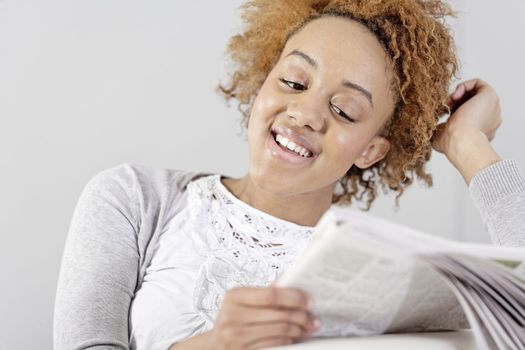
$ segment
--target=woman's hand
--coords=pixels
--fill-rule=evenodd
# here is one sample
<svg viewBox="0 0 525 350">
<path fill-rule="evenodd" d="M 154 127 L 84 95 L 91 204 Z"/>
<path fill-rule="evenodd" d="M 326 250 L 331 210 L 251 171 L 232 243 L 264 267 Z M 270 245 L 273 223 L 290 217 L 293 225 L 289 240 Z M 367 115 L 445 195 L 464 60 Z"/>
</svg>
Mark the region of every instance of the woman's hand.
<svg viewBox="0 0 525 350">
<path fill-rule="evenodd" d="M 266 288 L 240 287 L 226 291 L 223 304 L 216 320 L 214 329 L 210 332 L 209 341 L 210 349 L 254 349 L 289 344 L 309 337 L 318 327 L 313 316 L 308 310 L 309 298 L 305 293 L 295 289 L 271 287 Z"/>
<path fill-rule="evenodd" d="M 492 148 L 490 143 L 502 121 L 498 96 L 492 87 L 480 79 L 473 79 L 461 83 L 457 86 L 455 92 L 450 95 L 448 105 L 451 111 L 451 115 L 446 122 L 439 124 L 432 140 L 432 145 L 435 150 L 444 154 L 461 173 L 468 185 L 477 172 L 501 159 Z"/>
</svg>

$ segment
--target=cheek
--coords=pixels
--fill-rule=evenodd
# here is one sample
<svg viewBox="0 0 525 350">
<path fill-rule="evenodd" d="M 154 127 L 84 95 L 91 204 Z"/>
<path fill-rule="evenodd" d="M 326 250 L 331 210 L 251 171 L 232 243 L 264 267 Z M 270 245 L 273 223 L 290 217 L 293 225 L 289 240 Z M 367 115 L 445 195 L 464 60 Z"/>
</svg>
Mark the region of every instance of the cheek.
<svg viewBox="0 0 525 350">
<path fill-rule="evenodd" d="M 284 105 L 284 101 L 282 101 L 281 95 L 271 84 L 267 79 L 261 87 L 255 100 L 253 105 L 252 114 L 257 117 L 269 117 L 282 109 Z"/>
<path fill-rule="evenodd" d="M 277 114 L 282 103 L 279 99 L 278 95 L 273 92 L 270 86 L 265 82 L 259 91 L 254 101 L 250 115 L 248 126 L 248 134 L 249 140 L 255 142 L 255 146 L 259 146 L 261 143 L 261 139 L 267 135 L 267 131 L 272 124 Z"/>
<path fill-rule="evenodd" d="M 362 140 L 352 133 L 338 133 L 328 138 L 330 145 L 326 148 L 331 151 L 330 153 L 334 154 L 338 161 L 342 161 L 346 167 L 348 162 L 353 162 L 357 156 L 360 149 Z"/>
</svg>

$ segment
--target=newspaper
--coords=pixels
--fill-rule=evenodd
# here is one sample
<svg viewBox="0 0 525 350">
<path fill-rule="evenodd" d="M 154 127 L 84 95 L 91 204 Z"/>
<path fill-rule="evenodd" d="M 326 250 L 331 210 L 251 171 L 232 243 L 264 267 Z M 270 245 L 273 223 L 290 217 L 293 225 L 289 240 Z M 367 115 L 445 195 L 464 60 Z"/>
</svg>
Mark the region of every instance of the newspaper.
<svg viewBox="0 0 525 350">
<path fill-rule="evenodd" d="M 333 207 L 323 216 L 316 228 L 312 241 L 305 249 L 294 264 L 277 279 L 276 286 L 299 288 L 309 293 L 314 299 L 314 312 L 321 322 L 321 327 L 315 336 L 359 336 L 386 333 L 472 329 L 479 349 L 525 349 L 525 248 L 502 247 L 485 244 L 461 243 L 430 235 L 365 213 Z"/>
</svg>

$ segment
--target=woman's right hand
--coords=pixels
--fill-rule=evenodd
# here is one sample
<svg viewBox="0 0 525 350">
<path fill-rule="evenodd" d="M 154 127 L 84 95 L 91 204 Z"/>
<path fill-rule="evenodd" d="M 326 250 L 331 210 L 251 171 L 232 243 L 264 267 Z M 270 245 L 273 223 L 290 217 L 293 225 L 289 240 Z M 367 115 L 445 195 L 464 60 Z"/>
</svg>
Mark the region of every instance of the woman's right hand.
<svg viewBox="0 0 525 350">
<path fill-rule="evenodd" d="M 209 337 L 209 349 L 257 349 L 288 344 L 310 337 L 319 326 L 314 317 L 308 309 L 309 299 L 307 294 L 298 290 L 287 288 L 268 287 L 264 288 L 246 287 L 237 287 L 226 292 L 223 303 Z"/>
</svg>

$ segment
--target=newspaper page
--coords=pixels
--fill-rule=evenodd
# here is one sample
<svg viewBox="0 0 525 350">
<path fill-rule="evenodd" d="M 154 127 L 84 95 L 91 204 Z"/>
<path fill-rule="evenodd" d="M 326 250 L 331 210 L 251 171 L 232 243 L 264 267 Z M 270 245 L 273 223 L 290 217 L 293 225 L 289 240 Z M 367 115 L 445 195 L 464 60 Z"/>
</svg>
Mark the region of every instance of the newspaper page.
<svg viewBox="0 0 525 350">
<path fill-rule="evenodd" d="M 456 242 L 426 234 L 364 213 L 356 212 L 352 214 L 331 209 L 320 220 L 313 240 L 296 262 L 276 282 L 277 286 L 300 288 L 314 297 L 315 304 L 313 312 L 319 317 L 322 325 L 316 336 L 328 336 L 369 335 L 390 332 L 401 332 L 453 330 L 472 327 L 480 348 L 525 349 L 523 341 L 524 334 L 523 311 L 525 307 L 523 277 L 525 253 L 523 248 L 508 248 Z M 510 264 L 514 267 L 503 266 Z"/>
<path fill-rule="evenodd" d="M 309 293 L 315 301 L 314 312 L 321 320 L 321 328 L 315 335 L 320 336 L 372 335 L 387 332 L 399 332 L 445 330 L 468 328 L 468 322 L 454 294 L 443 280 L 442 276 L 426 263 L 402 254 L 399 249 L 385 250 L 384 245 L 360 236 L 360 233 L 346 234 L 333 221 L 329 222 L 322 219 L 312 243 L 297 260 L 276 282 L 277 286 L 299 288 Z"/>
<path fill-rule="evenodd" d="M 479 349 L 525 349 L 525 284 L 518 269 L 513 267 L 508 261 L 504 264 L 469 256 L 455 254 L 447 255 L 442 254 L 424 258 L 432 263 L 442 274 L 446 275 L 451 284 L 451 288 L 456 294 L 465 311 L 476 337 Z"/>
</svg>

